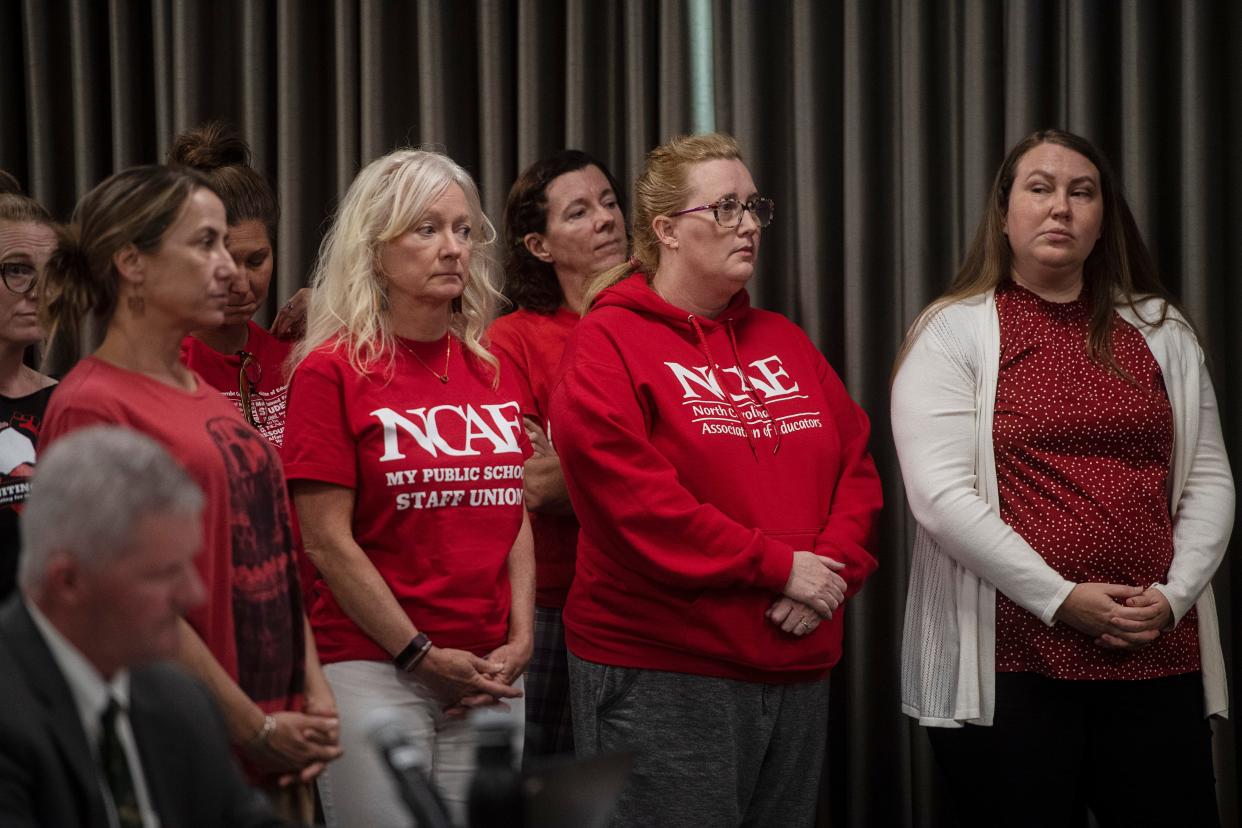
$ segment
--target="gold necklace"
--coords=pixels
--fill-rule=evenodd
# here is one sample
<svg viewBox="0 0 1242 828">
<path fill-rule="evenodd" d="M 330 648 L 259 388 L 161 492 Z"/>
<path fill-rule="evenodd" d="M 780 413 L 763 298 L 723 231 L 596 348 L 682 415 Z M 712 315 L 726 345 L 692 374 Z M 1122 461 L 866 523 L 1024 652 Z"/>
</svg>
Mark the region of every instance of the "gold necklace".
<svg viewBox="0 0 1242 828">
<path fill-rule="evenodd" d="M 442 383 L 447 384 L 449 381 L 449 364 L 451 356 L 451 349 L 452 333 L 446 334 L 446 349 L 445 364 L 443 373 L 438 373 L 433 369 L 408 345 L 401 338 L 397 338 L 398 343 L 402 345 L 418 362 L 424 368 Z"/>
</svg>

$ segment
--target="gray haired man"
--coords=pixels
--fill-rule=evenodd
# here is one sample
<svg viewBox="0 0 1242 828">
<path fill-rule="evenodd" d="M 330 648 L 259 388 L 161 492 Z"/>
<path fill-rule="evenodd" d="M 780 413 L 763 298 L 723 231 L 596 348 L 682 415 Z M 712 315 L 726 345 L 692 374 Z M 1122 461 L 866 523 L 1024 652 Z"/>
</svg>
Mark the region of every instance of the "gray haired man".
<svg viewBox="0 0 1242 828">
<path fill-rule="evenodd" d="M 227 746 L 224 727 L 206 691 L 171 665 L 156 663 L 177 651 L 179 616 L 204 600 L 204 589 L 193 563 L 201 543 L 202 493 L 184 471 L 151 439 L 120 427 L 90 427 L 63 438 L 42 455 L 22 517 L 23 550 L 18 573 L 20 592 L 0 609 L 0 824 L 7 826 L 87 826 L 91 828 L 152 828 L 156 826 L 279 826 L 262 797 L 246 786 Z"/>
</svg>

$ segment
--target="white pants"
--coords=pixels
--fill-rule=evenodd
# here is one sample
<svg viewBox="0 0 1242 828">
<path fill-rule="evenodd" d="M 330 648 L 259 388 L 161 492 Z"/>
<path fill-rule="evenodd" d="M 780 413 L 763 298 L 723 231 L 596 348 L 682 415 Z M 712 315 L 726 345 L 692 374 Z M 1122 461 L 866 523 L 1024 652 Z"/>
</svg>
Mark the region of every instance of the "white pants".
<svg viewBox="0 0 1242 828">
<path fill-rule="evenodd" d="M 318 783 L 326 821 L 328 828 L 407 828 L 414 823 L 397 792 L 396 785 L 367 734 L 366 719 L 376 710 L 387 709 L 402 720 L 410 736 L 430 757 L 430 777 L 455 823 L 465 826 L 468 788 L 475 768 L 476 735 L 468 720 L 447 718 L 442 711 L 442 704 L 416 678 L 386 663 L 369 661 L 349 661 L 324 665 L 324 674 L 335 696 L 340 722 L 340 742 L 345 755 L 328 765 Z M 520 738 L 524 722 L 524 698 L 505 700 Z M 520 757 L 522 748 L 519 738 L 515 755 Z M 521 679 L 514 686 L 523 687 Z"/>
</svg>

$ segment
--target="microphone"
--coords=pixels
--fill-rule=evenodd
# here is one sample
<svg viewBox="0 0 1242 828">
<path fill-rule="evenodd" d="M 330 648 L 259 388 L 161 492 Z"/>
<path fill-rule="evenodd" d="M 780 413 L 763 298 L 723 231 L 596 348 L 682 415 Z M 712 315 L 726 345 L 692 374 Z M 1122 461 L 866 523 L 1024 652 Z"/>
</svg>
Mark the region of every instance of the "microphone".
<svg viewBox="0 0 1242 828">
<path fill-rule="evenodd" d="M 521 775 L 517 769 L 513 747 L 516 725 L 509 713 L 490 708 L 482 708 L 474 711 L 469 719 L 477 739 L 477 762 L 475 774 L 469 788 L 468 803 L 469 824 L 474 828 L 526 828 L 526 804 Z"/>
<path fill-rule="evenodd" d="M 383 763 L 390 771 L 396 783 L 400 796 L 420 828 L 453 828 L 453 824 L 443 803 L 425 775 L 430 760 L 425 751 L 415 744 L 403 727 L 400 717 L 390 710 L 381 708 L 368 715 L 365 722 L 365 728 Z"/>
</svg>

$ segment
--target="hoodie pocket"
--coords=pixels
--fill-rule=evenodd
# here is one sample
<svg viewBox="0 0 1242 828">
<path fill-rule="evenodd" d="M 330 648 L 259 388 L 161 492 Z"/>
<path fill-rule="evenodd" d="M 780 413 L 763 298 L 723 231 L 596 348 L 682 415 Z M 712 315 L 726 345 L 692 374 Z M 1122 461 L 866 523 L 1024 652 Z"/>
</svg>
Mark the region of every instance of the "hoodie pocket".
<svg viewBox="0 0 1242 828">
<path fill-rule="evenodd" d="M 815 543 L 822 530 L 822 528 L 788 529 L 759 529 L 764 536 L 784 543 L 790 546 L 796 551 L 814 551 Z"/>
</svg>

